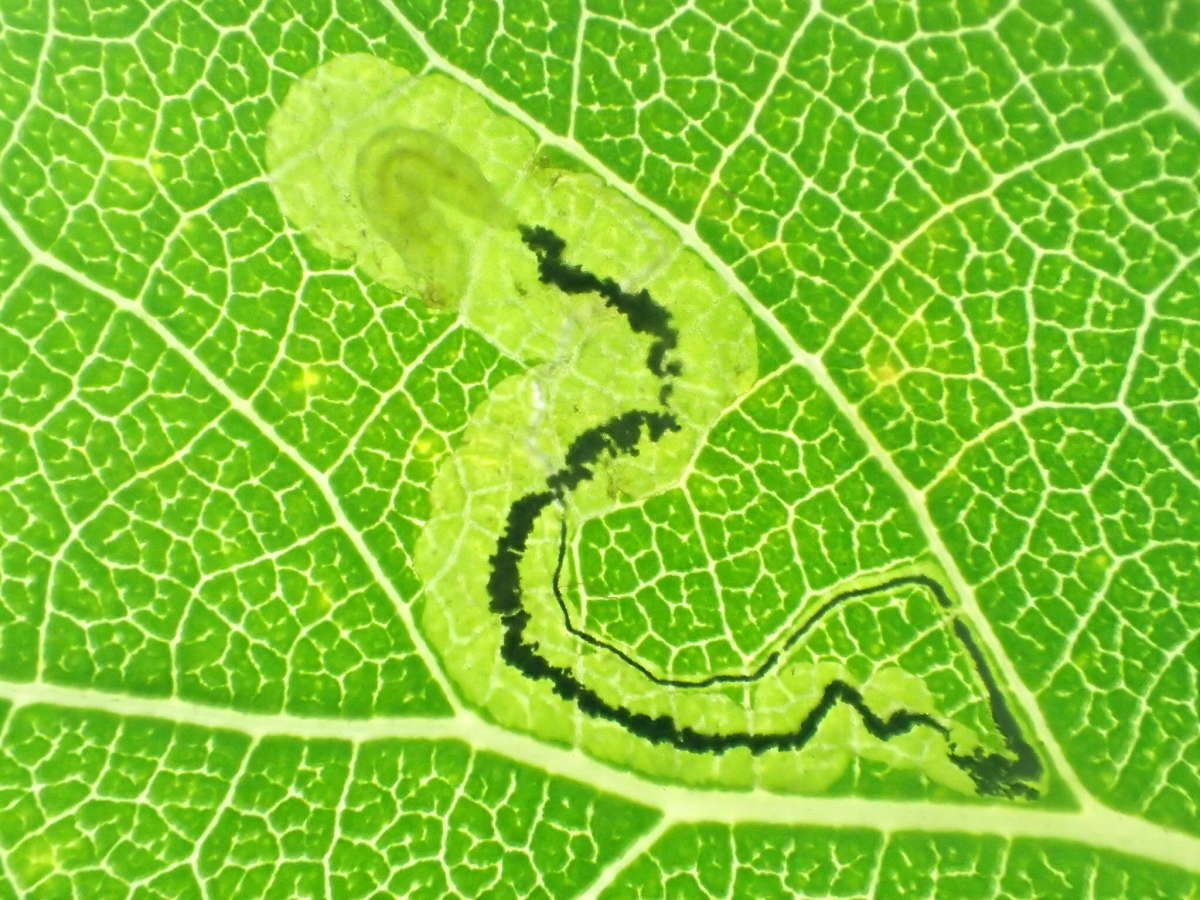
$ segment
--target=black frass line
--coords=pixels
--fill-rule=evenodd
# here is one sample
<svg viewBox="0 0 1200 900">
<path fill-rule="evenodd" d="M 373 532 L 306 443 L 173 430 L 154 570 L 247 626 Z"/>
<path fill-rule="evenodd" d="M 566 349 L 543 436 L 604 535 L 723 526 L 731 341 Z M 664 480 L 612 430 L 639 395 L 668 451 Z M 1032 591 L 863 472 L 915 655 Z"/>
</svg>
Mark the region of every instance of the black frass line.
<svg viewBox="0 0 1200 900">
<path fill-rule="evenodd" d="M 753 753 L 803 748 L 836 703 L 844 703 L 856 711 L 870 734 L 884 741 L 925 724 L 949 740 L 949 729 L 928 714 L 901 709 L 883 719 L 868 706 L 859 690 L 838 678 L 827 683 L 818 701 L 794 731 L 767 733 L 741 732 L 715 735 L 677 724 L 669 715 L 652 716 L 609 702 L 579 680 L 568 668 L 557 666 L 539 652 L 538 642 L 524 639 L 531 616 L 523 606 L 519 567 L 538 518 L 553 503 L 565 508 L 565 497 L 581 483 L 594 477 L 592 466 L 603 456 L 636 455 L 643 431 L 652 443 L 681 428 L 668 407 L 673 378 L 681 373 L 681 365 L 667 358 L 679 342 L 669 311 L 655 303 L 646 290 L 633 294 L 624 291 L 611 279 L 602 279 L 562 260 L 565 242 L 547 228 L 520 226 L 521 238 L 538 259 L 540 280 L 569 294 L 596 293 L 627 319 L 633 332 L 653 337 L 645 364 L 663 383 L 658 396 L 664 411 L 630 410 L 579 434 L 569 446 L 564 466 L 546 479 L 546 489 L 525 494 L 510 506 L 506 526 L 489 561 L 489 609 L 500 617 L 504 629 L 501 658 L 532 680 L 549 680 L 556 695 L 574 703 L 586 714 L 614 722 L 640 738 L 688 751 L 720 753 L 743 746 Z M 970 655 L 987 690 L 993 720 L 1016 759 L 976 749 L 971 755 L 949 752 L 948 758 L 971 777 L 980 794 L 1037 797 L 1037 792 L 1022 781 L 1040 776 L 1041 764 L 1004 699 L 985 658 L 963 622 L 955 616 L 954 629 Z M 658 684 L 685 689 L 723 683 L 750 683 L 760 678 L 829 611 L 845 601 L 911 584 L 929 589 L 943 609 L 952 607 L 944 587 L 925 575 L 906 576 L 838 594 L 815 611 L 757 670 L 747 675 L 718 675 L 695 681 L 659 678 L 622 650 L 574 627 L 559 586 L 567 542 L 564 516 L 552 586 L 568 632 L 592 646 L 608 651 Z"/>
</svg>

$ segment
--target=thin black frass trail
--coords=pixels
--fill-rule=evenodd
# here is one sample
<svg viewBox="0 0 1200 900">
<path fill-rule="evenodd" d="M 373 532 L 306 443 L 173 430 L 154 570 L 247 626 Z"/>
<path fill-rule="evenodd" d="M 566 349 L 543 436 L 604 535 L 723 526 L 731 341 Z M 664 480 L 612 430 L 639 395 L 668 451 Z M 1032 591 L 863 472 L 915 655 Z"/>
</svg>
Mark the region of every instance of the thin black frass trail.
<svg viewBox="0 0 1200 900">
<path fill-rule="evenodd" d="M 682 373 L 681 363 L 672 357 L 679 340 L 669 311 L 655 302 L 648 291 L 626 292 L 612 278 L 602 278 L 564 260 L 565 241 L 544 226 L 519 226 L 523 242 L 537 258 L 540 280 L 570 294 L 595 293 L 626 319 L 633 333 L 651 337 L 645 365 L 661 381 L 656 409 L 631 409 L 578 434 L 569 445 L 563 466 L 549 476 L 541 489 L 528 493 L 511 504 L 504 529 L 489 560 L 489 609 L 499 617 L 503 628 L 501 654 L 505 661 L 530 679 L 549 681 L 556 694 L 576 704 L 585 714 L 610 720 L 643 739 L 695 753 L 721 753 L 734 748 L 747 748 L 753 753 L 802 748 L 816 733 L 824 717 L 840 702 L 854 709 L 871 735 L 884 741 L 920 726 L 930 727 L 949 741 L 949 728 L 929 714 L 901 709 L 883 717 L 871 709 L 857 689 L 839 678 L 829 681 L 817 702 L 791 731 L 712 733 L 681 725 L 668 715 L 652 716 L 606 700 L 578 679 L 570 669 L 553 664 L 525 634 L 531 617 L 524 605 L 519 566 L 540 516 L 553 506 L 564 506 L 569 493 L 595 476 L 595 466 L 603 459 L 637 455 L 643 438 L 655 443 L 680 427 L 670 405 L 674 379 Z M 984 656 L 964 623 L 954 616 L 953 630 L 968 652 L 987 691 L 993 720 L 1013 756 L 986 753 L 958 754 L 952 745 L 948 758 L 971 777 L 980 794 L 1034 798 L 1038 792 L 1027 783 L 1041 776 L 1042 766 L 1008 706 Z M 564 516 L 552 589 L 569 632 L 589 645 L 609 652 L 660 685 L 684 689 L 721 683 L 749 683 L 758 680 L 830 610 L 849 600 L 910 585 L 929 590 L 944 609 L 952 606 L 944 588 L 933 579 L 919 575 L 894 578 L 874 586 L 843 592 L 821 606 L 754 672 L 744 675 L 719 675 L 693 681 L 658 677 L 622 650 L 574 626 L 559 585 L 567 547 Z"/>
</svg>

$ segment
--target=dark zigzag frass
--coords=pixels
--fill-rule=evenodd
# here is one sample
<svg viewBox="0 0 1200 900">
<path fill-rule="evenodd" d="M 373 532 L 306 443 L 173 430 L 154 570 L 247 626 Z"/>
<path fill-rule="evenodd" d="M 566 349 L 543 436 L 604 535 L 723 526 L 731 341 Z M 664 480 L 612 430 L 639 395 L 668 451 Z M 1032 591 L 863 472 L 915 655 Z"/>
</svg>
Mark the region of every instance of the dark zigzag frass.
<svg viewBox="0 0 1200 900">
<path fill-rule="evenodd" d="M 501 653 L 504 660 L 530 679 L 550 681 L 556 694 L 576 704 L 585 714 L 610 720 L 643 739 L 698 753 L 721 753 L 741 746 L 756 754 L 771 750 L 793 750 L 805 746 L 834 705 L 842 702 L 856 711 L 870 734 L 884 741 L 924 724 L 949 740 L 949 728 L 928 714 L 900 709 L 883 719 L 868 706 L 859 690 L 839 679 L 831 680 L 794 731 L 707 733 L 676 723 L 670 715 L 652 716 L 609 702 L 578 680 L 569 669 L 552 664 L 524 634 L 531 617 L 523 606 L 519 567 L 537 520 L 552 504 L 564 505 L 568 493 L 595 475 L 592 466 L 604 456 L 636 455 L 643 433 L 653 443 L 680 426 L 669 408 L 673 378 L 681 374 L 680 362 L 667 360 L 679 341 L 669 311 L 655 303 L 647 291 L 626 293 L 611 279 L 602 279 L 562 260 L 565 242 L 547 228 L 519 226 L 523 242 L 537 256 L 540 279 L 570 294 L 594 292 L 627 319 L 633 332 L 653 337 L 646 365 L 663 383 L 659 393 L 660 411 L 630 410 L 579 434 L 568 448 L 564 466 L 547 478 L 545 489 L 524 495 L 510 506 L 506 527 L 489 562 L 489 608 L 500 617 L 504 630 Z M 971 754 L 958 754 L 951 745 L 948 758 L 971 777 L 979 794 L 1033 798 L 1038 794 L 1027 782 L 1041 776 L 1042 766 L 1007 704 L 983 654 L 963 621 L 955 616 L 952 628 L 971 658 L 986 689 L 993 720 L 1013 757 L 976 750 Z M 927 576 L 906 576 L 838 594 L 820 607 L 755 671 L 746 675 L 723 675 L 692 681 L 659 678 L 616 647 L 574 627 L 559 586 L 566 545 L 564 521 L 553 580 L 554 593 L 568 631 L 590 645 L 607 650 L 658 684 L 686 689 L 722 682 L 752 682 L 763 676 L 827 612 L 843 602 L 906 585 L 923 586 L 945 608 L 952 606 L 944 587 Z"/>
</svg>

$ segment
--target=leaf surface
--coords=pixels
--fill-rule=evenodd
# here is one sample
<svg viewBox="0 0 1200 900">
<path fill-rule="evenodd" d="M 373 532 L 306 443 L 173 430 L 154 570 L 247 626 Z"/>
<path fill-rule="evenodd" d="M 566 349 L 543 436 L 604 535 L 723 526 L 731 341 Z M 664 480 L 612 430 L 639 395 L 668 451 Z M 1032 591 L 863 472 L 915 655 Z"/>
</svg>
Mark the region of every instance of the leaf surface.
<svg viewBox="0 0 1200 900">
<path fill-rule="evenodd" d="M 0 896 L 741 896 L 1184 897 L 1200 895 L 1200 444 L 1200 58 L 1193 52 L 1200 7 L 1105 0 L 1000 4 L 481 2 L 51 3 L 24 0 L 0 11 Z M 316 68 L 355 53 L 455 87 L 530 147 L 525 172 L 575 267 L 662 304 L 679 330 L 681 374 L 644 366 L 649 338 L 592 295 L 554 301 L 575 329 L 560 347 L 491 308 L 402 289 L 369 261 L 319 240 L 281 204 L 268 146 L 273 115 Z M 513 664 L 483 587 L 510 502 L 570 467 L 572 442 L 671 381 L 680 434 L 598 450 L 559 519 L 533 526 L 521 570 L 533 646 L 609 705 L 692 734 L 751 736 L 727 752 L 698 752 L 593 714 Z M 750 748 L 756 736 L 790 734 L 834 680 L 852 687 L 797 747 Z M 1016 734 L 1038 761 L 1022 799 L 983 789 L 979 774 L 1020 758 Z M 538 281 L 537 254 L 496 251 L 485 278 Z M 930 718 L 885 739 L 867 715 Z M 531 384 L 546 386 L 547 418 L 527 426 Z M 922 576 L 947 597 L 909 586 L 876 592 L 889 578 Z M 439 582 L 429 560 L 440 560 L 464 580 Z M 550 462 L 520 469 L 534 443 Z"/>
</svg>

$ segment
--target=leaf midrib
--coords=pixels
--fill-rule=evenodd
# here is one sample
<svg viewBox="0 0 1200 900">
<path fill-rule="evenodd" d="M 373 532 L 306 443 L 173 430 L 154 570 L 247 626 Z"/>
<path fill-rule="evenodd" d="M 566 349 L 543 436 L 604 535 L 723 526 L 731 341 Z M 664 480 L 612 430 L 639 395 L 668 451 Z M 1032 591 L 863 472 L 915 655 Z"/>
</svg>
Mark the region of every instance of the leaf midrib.
<svg viewBox="0 0 1200 900">
<path fill-rule="evenodd" d="M 175 699 L 157 699 L 120 695 L 98 690 L 0 680 L 0 695 L 14 702 L 10 717 L 22 706 L 44 704 L 124 716 L 148 717 L 213 729 L 231 729 L 254 737 L 291 736 L 303 739 L 338 739 L 354 745 L 381 739 L 420 740 L 458 740 L 474 748 L 494 752 L 637 803 L 659 808 L 666 823 L 711 822 L 730 824 L 752 822 L 845 828 L 866 828 L 889 833 L 911 831 L 979 834 L 1003 838 L 1066 841 L 1140 857 L 1191 871 L 1200 870 L 1200 839 L 1101 806 L 1071 811 L 1046 811 L 1018 805 L 995 805 L 841 797 L 799 797 L 761 791 L 709 790 L 651 781 L 625 769 L 610 766 L 563 746 L 551 745 L 484 720 L 468 709 L 446 718 L 387 717 L 347 719 L 247 713 Z"/>
</svg>

